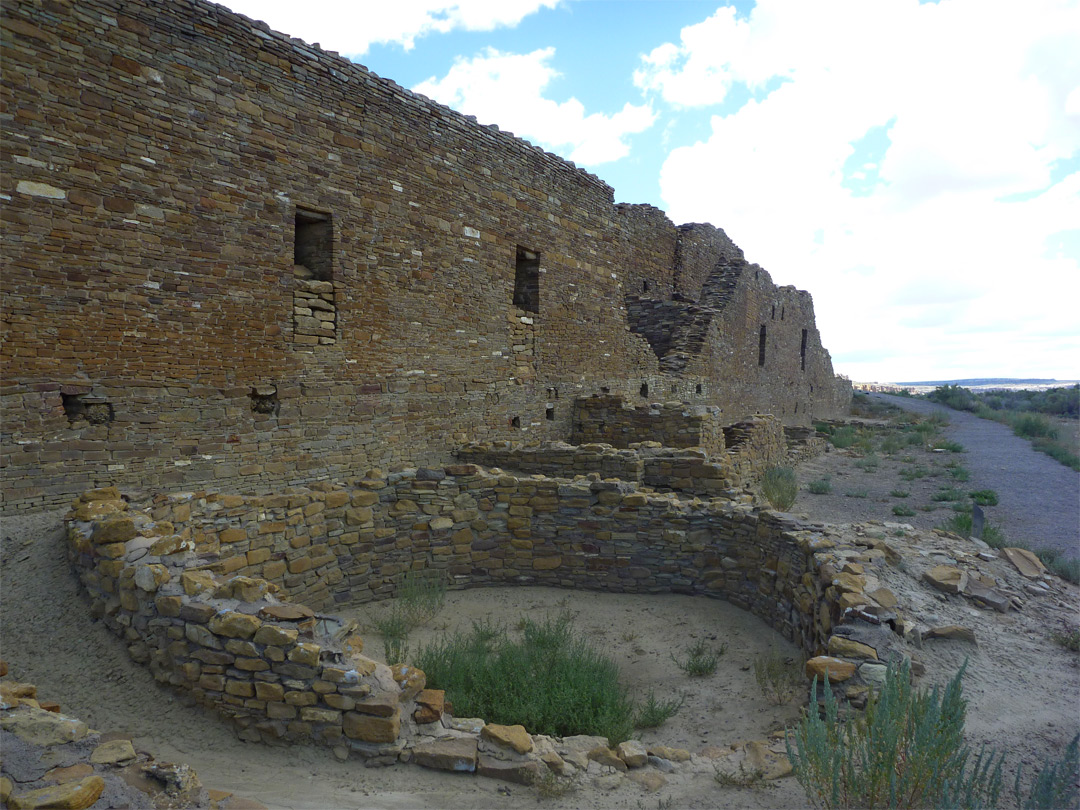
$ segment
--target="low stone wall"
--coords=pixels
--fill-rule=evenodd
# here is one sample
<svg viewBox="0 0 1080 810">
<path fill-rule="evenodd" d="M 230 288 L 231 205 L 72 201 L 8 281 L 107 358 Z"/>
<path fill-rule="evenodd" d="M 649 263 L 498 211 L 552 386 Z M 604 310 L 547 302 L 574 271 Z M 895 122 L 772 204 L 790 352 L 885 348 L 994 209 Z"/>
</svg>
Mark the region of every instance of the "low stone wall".
<svg viewBox="0 0 1080 810">
<path fill-rule="evenodd" d="M 718 420 L 719 409 L 674 402 L 661 404 L 657 403 L 628 407 L 620 395 L 599 395 L 575 400 L 572 417 L 571 444 L 606 443 L 618 448 L 626 448 L 633 444 L 645 441 L 655 441 L 666 447 L 680 448 L 691 447 L 702 447 L 712 456 L 725 450 L 724 435 Z"/>
<path fill-rule="evenodd" d="M 226 495 L 202 492 L 158 496 L 146 509 L 134 510 L 111 488 L 84 493 L 67 519 L 71 560 L 89 594 L 93 613 L 128 642 L 131 657 L 148 665 L 159 680 L 188 692 L 235 724 L 243 738 L 318 743 L 373 757 L 397 757 L 407 746 L 439 739 L 442 697 L 424 689 L 423 673 L 409 666 L 387 667 L 363 656 L 363 641 L 355 635 L 335 639 L 342 622 L 314 612 L 336 603 L 391 597 L 403 571 L 444 570 L 452 587 L 537 584 L 618 592 L 702 594 L 722 598 L 751 612 L 813 654 L 827 649 L 831 629 L 851 607 L 868 603 L 858 573 L 840 573 L 830 540 L 819 530 L 784 515 L 725 500 L 682 500 L 674 494 L 644 494 L 631 483 L 600 480 L 597 474 L 575 480 L 495 474 L 470 464 L 386 474 L 376 471 L 346 488 L 296 489 L 274 496 Z M 311 606 L 288 602 L 302 593 Z"/>
<path fill-rule="evenodd" d="M 734 497 L 735 491 L 756 481 L 771 466 L 796 463 L 824 451 L 826 442 L 818 440 L 805 440 L 798 435 L 795 444 L 788 444 L 780 419 L 771 415 L 760 415 L 722 430 L 729 443 L 727 449 L 711 454 L 703 447 L 671 448 L 654 441 L 640 441 L 623 450 L 601 442 L 575 445 L 559 442 L 544 442 L 525 445 L 509 442 L 474 442 L 458 449 L 455 454 L 462 462 L 563 478 L 592 474 L 639 484 L 658 490 L 713 497 Z"/>
</svg>

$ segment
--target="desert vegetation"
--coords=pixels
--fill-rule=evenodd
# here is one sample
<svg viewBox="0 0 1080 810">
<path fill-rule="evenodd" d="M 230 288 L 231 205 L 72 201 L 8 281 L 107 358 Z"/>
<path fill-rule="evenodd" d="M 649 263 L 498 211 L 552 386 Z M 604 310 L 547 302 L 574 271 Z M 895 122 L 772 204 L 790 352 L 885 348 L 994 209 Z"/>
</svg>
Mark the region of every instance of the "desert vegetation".
<svg viewBox="0 0 1080 810">
<path fill-rule="evenodd" d="M 1007 390 L 1003 391 L 975 392 L 958 385 L 944 385 L 927 394 L 927 398 L 956 410 L 970 411 L 980 417 L 994 420 L 1011 427 L 1015 434 L 1030 440 L 1034 447 L 1075 470 L 1080 470 L 1080 458 L 1075 441 L 1056 425 L 1052 418 L 1075 421 L 1080 419 L 1080 386 L 1053 388 L 1041 391 Z"/>
</svg>

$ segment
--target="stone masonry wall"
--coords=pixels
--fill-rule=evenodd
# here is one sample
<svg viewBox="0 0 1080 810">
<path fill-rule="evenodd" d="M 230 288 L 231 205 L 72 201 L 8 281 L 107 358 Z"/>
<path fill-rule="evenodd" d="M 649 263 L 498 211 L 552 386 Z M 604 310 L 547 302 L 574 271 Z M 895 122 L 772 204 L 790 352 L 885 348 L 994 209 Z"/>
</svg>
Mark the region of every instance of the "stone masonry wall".
<svg viewBox="0 0 1080 810">
<path fill-rule="evenodd" d="M 129 653 L 162 681 L 188 693 L 235 725 L 244 739 L 317 743 L 392 762 L 407 746 L 446 732 L 433 728 L 442 711 L 442 696 L 425 689 L 424 674 L 406 664 L 389 668 L 362 655 L 363 641 L 340 620 L 311 609 L 389 597 L 403 571 L 444 571 L 452 588 L 502 584 L 538 584 L 618 592 L 702 594 L 721 598 L 750 611 L 813 654 L 826 650 L 833 627 L 860 605 L 869 605 L 859 567 L 848 565 L 819 527 L 802 525 L 788 516 L 722 500 L 708 502 L 638 492 L 634 485 L 591 476 L 574 480 L 494 474 L 469 464 L 440 469 L 422 468 L 388 475 L 375 471 L 348 487 L 295 488 L 269 497 L 196 492 L 158 496 L 144 509 L 133 509 L 115 488 L 88 491 L 76 501 L 67 519 L 69 556 L 90 597 L 92 613 L 128 642 Z M 870 550 L 857 558 L 879 562 L 888 551 Z M 312 607 L 292 601 L 305 593 Z"/>
<path fill-rule="evenodd" d="M 633 407 L 625 404 L 623 398 L 617 395 L 599 395 L 574 401 L 573 426 L 570 440 L 572 444 L 604 443 L 621 448 L 644 441 L 651 441 L 673 448 L 700 447 L 710 454 L 719 454 L 725 449 L 724 433 L 714 413 L 680 402 L 658 403 Z"/>
<path fill-rule="evenodd" d="M 469 440 L 558 439 L 570 435 L 573 398 L 607 391 L 637 402 L 668 396 L 723 410 L 728 421 L 769 410 L 792 424 L 842 413 L 851 394 L 836 383 L 807 306 L 788 306 L 783 335 L 777 325 L 766 369 L 756 367 L 758 329 L 766 303 L 795 296 L 745 269 L 729 275 L 731 305 L 679 368 L 663 368 L 647 337 L 629 329 L 627 295 L 687 301 L 708 293 L 713 275 L 742 256 L 722 231 L 699 225 L 677 228 L 657 208 L 615 204 L 611 188 L 573 164 L 413 93 L 356 65 L 203 0 L 14 0 L 4 6 L 0 95 L 3 298 L 0 452 L 0 510 L 33 509 L 64 503 L 81 490 L 110 483 L 158 490 L 216 486 L 268 492 L 283 486 L 346 477 L 373 466 L 446 463 L 453 448 Z M 535 301 L 513 303 L 527 256 L 535 256 Z M 797 368 L 800 328 L 812 335 L 806 369 Z"/>
</svg>

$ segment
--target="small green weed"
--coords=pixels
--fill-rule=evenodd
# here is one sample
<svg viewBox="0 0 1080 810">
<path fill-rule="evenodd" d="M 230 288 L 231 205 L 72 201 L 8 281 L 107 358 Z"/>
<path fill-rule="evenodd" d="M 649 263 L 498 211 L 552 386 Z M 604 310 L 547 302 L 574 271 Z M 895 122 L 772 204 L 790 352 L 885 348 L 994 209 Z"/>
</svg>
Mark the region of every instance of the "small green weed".
<svg viewBox="0 0 1080 810">
<path fill-rule="evenodd" d="M 929 473 L 923 466 L 917 466 L 913 467 L 901 469 L 899 473 L 900 478 L 906 481 L 911 481 L 920 479 L 925 477 Z"/>
<path fill-rule="evenodd" d="M 727 647 L 723 643 L 717 650 L 710 647 L 705 640 L 700 640 L 685 650 L 686 660 L 680 660 L 672 653 L 671 658 L 682 671 L 691 677 L 704 676 L 714 674 L 718 666 L 719 659 L 726 651 Z"/>
<path fill-rule="evenodd" d="M 657 700 L 654 690 L 650 689 L 646 697 L 645 702 L 638 706 L 634 716 L 634 727 L 639 728 L 657 728 L 666 721 L 677 714 L 684 704 L 686 698 L 683 694 L 677 699 Z"/>
<path fill-rule="evenodd" d="M 1080 628 L 1070 628 L 1066 626 L 1060 631 L 1053 631 L 1050 636 L 1053 641 L 1071 652 L 1080 652 Z"/>
<path fill-rule="evenodd" d="M 892 512 L 895 516 L 902 517 L 914 516 L 917 511 L 904 505 L 894 505 L 892 508 Z"/>
<path fill-rule="evenodd" d="M 820 495 L 829 494 L 832 490 L 831 480 L 827 477 L 815 480 L 808 483 L 806 488 L 810 493 Z"/>
<path fill-rule="evenodd" d="M 874 471 L 880 466 L 880 458 L 875 453 L 870 452 L 863 458 L 855 462 L 855 466 L 865 471 Z"/>
<path fill-rule="evenodd" d="M 970 478 L 970 471 L 966 468 L 962 466 L 956 466 L 951 469 L 950 474 L 957 482 L 967 482 Z"/>
<path fill-rule="evenodd" d="M 901 498 L 907 498 L 910 494 L 910 492 L 905 490 L 895 489 L 890 491 L 890 495 L 894 497 Z"/>
<path fill-rule="evenodd" d="M 744 765 L 740 764 L 738 772 L 728 773 L 717 768 L 715 772 L 715 781 L 722 787 L 728 788 L 749 789 L 763 786 L 767 784 L 764 779 L 764 772 L 758 769 L 746 770 Z"/>
<path fill-rule="evenodd" d="M 868 497 L 868 492 L 865 490 L 854 490 L 845 492 L 845 497 L 862 499 Z"/>
<path fill-rule="evenodd" d="M 883 441 L 881 445 L 881 451 L 888 455 L 894 455 L 900 451 L 904 445 L 898 436 L 890 434 Z"/>
</svg>

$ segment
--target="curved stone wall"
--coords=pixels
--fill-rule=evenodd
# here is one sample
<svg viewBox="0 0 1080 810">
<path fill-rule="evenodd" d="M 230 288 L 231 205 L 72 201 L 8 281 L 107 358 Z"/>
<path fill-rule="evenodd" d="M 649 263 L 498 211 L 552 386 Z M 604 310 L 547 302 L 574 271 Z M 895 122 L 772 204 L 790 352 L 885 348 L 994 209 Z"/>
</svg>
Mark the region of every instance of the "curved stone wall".
<svg viewBox="0 0 1080 810">
<path fill-rule="evenodd" d="M 827 649 L 831 627 L 848 611 L 868 602 L 858 572 L 840 572 L 831 542 L 818 528 L 742 503 L 639 492 L 634 484 L 583 476 L 573 480 L 509 475 L 469 465 L 386 474 L 376 471 L 346 487 L 295 489 L 270 497 L 199 492 L 157 496 L 147 508 L 132 510 L 113 487 L 84 493 L 67 519 L 71 559 L 91 599 L 93 612 L 128 641 L 132 657 L 148 665 L 159 680 L 188 692 L 235 724 L 244 738 L 339 745 L 368 756 L 396 756 L 409 741 L 423 738 L 424 676 L 409 666 L 388 667 L 363 656 L 361 638 L 343 633 L 340 620 L 316 612 L 340 603 L 389 598 L 402 571 L 425 569 L 445 570 L 452 588 L 536 584 L 620 592 L 699 594 L 722 598 L 751 612 L 814 655 Z"/>
</svg>

